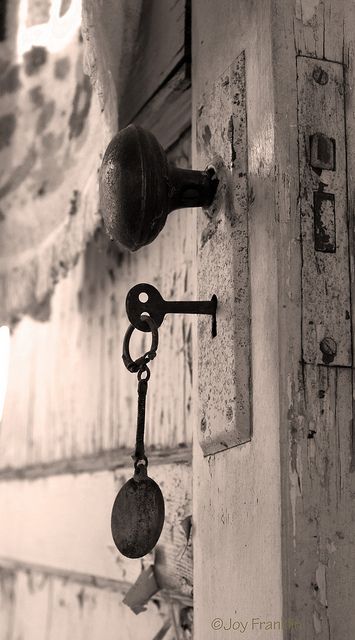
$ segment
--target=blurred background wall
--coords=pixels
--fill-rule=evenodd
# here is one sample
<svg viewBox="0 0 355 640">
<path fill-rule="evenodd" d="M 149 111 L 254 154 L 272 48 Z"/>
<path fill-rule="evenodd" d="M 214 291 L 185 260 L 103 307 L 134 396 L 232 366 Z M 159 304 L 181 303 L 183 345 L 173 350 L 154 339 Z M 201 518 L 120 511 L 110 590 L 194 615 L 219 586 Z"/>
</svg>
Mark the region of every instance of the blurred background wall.
<svg viewBox="0 0 355 640">
<path fill-rule="evenodd" d="M 160 335 L 165 347 L 154 362 L 148 399 L 147 438 L 152 476 L 160 482 L 166 501 L 166 522 L 156 551 L 142 560 L 125 560 L 114 547 L 110 532 L 110 510 L 117 491 L 131 474 L 136 414 L 136 378 L 126 371 L 121 361 L 122 340 L 127 326 L 124 305 L 127 290 L 139 281 L 148 281 L 158 287 L 166 298 L 194 298 L 194 234 L 189 210 L 173 215 L 156 243 L 134 255 L 117 249 L 103 233 L 99 208 L 97 174 L 104 149 L 116 129 L 134 120 L 154 132 L 169 154 L 169 159 L 181 166 L 191 166 L 190 45 L 189 4 L 183 1 L 153 0 L 146 2 L 95 2 L 75 0 L 20 0 L 2 2 L 0 14 L 0 185 L 1 389 L 5 399 L 0 428 L 0 640 L 33 640 L 118 638 L 191 638 L 192 621 L 191 473 L 192 345 L 190 316 L 166 319 Z M 140 576 L 134 611 L 121 602 Z M 145 346 L 136 339 L 137 354 Z"/>
</svg>

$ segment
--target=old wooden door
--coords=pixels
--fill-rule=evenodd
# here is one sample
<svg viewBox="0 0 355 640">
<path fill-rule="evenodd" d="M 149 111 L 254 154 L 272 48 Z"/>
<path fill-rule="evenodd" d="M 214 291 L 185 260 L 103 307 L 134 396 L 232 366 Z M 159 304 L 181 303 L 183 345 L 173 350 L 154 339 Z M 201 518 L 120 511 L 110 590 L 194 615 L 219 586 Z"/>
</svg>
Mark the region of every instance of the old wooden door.
<svg viewBox="0 0 355 640">
<path fill-rule="evenodd" d="M 355 562 L 353 520 L 352 342 L 354 117 L 353 72 L 355 17 L 351 0 L 194 1 L 186 2 L 143 2 L 142 20 L 133 26 L 147 28 L 133 56 L 124 92 L 118 81 L 114 87 L 123 98 L 119 105 L 119 126 L 133 120 L 154 131 L 179 166 L 193 165 L 197 168 L 213 167 L 219 179 L 218 193 L 211 209 L 174 213 L 156 242 L 133 256 L 116 250 L 98 230 L 76 265 L 56 287 L 45 317 L 26 315 L 13 330 L 8 390 L 1 430 L 1 497 L 3 520 L 0 532 L 2 591 L 0 638 L 48 639 L 59 638 L 191 638 L 190 616 L 194 607 L 194 637 L 199 640 L 222 637 L 316 639 L 352 638 L 354 623 L 351 590 Z M 131 472 L 132 429 L 135 421 L 135 383 L 119 364 L 126 319 L 123 304 L 128 288 L 144 280 L 154 283 L 168 299 L 218 298 L 217 333 L 213 338 L 208 318 L 168 317 L 161 330 L 159 355 L 152 365 L 147 434 L 152 476 L 161 483 L 167 505 L 167 521 L 156 552 L 143 561 L 127 561 L 117 554 L 109 535 L 109 514 L 115 493 Z M 95 47 L 87 61 L 105 115 L 114 104 L 110 44 L 116 41 L 115 3 L 109 3 L 112 13 L 94 14 L 99 4 L 87 1 L 86 35 L 94 32 Z M 136 607 L 148 598 L 147 611 L 136 616 L 121 601 L 143 571 L 146 599 L 138 583 Z M 100 124 L 99 109 L 90 115 Z M 192 580 L 192 541 L 194 552 L 194 575 Z"/>
<path fill-rule="evenodd" d="M 196 638 L 226 637 L 328 639 L 352 637 L 354 622 L 351 595 L 354 576 L 354 498 L 352 404 L 352 319 L 351 291 L 353 282 L 354 103 L 354 2 L 330 0 L 297 0 L 262 2 L 197 1 L 193 3 L 193 95 L 194 163 L 212 162 L 219 165 L 222 191 L 209 215 L 199 212 L 197 273 L 200 295 L 215 292 L 219 299 L 216 339 L 206 338 L 206 325 L 200 320 L 197 340 L 199 413 L 196 425 L 193 454 L 194 482 L 194 613 Z"/>
</svg>

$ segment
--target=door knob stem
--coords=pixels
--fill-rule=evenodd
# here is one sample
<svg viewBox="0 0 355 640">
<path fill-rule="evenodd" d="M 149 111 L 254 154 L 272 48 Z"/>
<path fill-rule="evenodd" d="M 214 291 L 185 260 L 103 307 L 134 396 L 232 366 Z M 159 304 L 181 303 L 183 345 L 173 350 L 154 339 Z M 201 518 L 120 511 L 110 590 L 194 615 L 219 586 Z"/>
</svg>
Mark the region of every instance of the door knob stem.
<svg viewBox="0 0 355 640">
<path fill-rule="evenodd" d="M 213 171 L 202 171 L 176 168 L 170 164 L 169 173 L 169 178 L 171 185 L 171 193 L 169 199 L 169 212 L 177 209 L 199 207 L 207 207 L 211 205 L 218 185 L 218 181 Z"/>
</svg>

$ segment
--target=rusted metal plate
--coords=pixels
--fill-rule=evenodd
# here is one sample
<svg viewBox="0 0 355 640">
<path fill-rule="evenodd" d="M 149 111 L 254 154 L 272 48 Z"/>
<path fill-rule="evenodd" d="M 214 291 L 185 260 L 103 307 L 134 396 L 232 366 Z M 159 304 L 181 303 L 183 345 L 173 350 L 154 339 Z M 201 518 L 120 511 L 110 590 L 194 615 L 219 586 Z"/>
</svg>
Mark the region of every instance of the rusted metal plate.
<svg viewBox="0 0 355 640">
<path fill-rule="evenodd" d="M 314 195 L 314 243 L 315 251 L 321 251 L 327 253 L 336 253 L 336 232 L 335 209 L 335 198 L 334 194 L 315 192 Z"/>
<path fill-rule="evenodd" d="M 303 327 L 302 332 L 303 358 L 306 363 L 351 366 L 350 282 L 347 209 L 346 168 L 346 138 L 344 118 L 344 87 L 343 68 L 341 64 L 299 56 L 297 62 L 297 71 L 300 184 L 301 236 L 302 240 L 302 305 Z"/>
<path fill-rule="evenodd" d="M 213 88 L 198 107 L 197 120 L 197 146 L 200 166 L 212 164 L 216 170 L 219 181 L 217 194 L 211 208 L 198 212 L 198 298 L 208 300 L 214 293 L 218 298 L 217 321 L 217 336 L 211 337 L 211 318 L 198 317 L 198 377 L 200 412 L 200 442 L 205 455 L 219 452 L 247 441 L 251 439 L 250 380 L 250 316 L 248 250 L 248 193 L 247 170 L 247 137 L 245 93 L 245 57 L 243 52 L 216 82 Z"/>
</svg>

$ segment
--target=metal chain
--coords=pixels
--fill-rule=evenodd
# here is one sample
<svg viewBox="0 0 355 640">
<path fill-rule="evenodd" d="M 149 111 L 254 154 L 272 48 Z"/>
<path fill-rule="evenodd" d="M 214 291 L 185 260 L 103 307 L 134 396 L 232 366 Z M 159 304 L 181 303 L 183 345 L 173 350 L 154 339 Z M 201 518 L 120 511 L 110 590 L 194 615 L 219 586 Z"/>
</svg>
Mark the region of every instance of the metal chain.
<svg viewBox="0 0 355 640">
<path fill-rule="evenodd" d="M 133 324 L 129 326 L 124 338 L 122 359 L 127 369 L 132 373 L 137 373 L 138 383 L 138 398 L 137 421 L 136 442 L 135 451 L 132 457 L 134 461 L 134 466 L 137 474 L 142 466 L 146 468 L 148 464 L 148 460 L 145 454 L 144 438 L 145 426 L 145 419 L 146 399 L 148 388 L 148 382 L 150 378 L 150 371 L 147 364 L 156 357 L 158 345 L 158 328 L 155 322 L 150 316 L 142 315 L 140 319 L 146 321 L 152 334 L 152 342 L 149 350 L 136 360 L 132 360 L 129 349 L 129 343 L 134 329 Z"/>
<path fill-rule="evenodd" d="M 144 437 L 145 427 L 145 417 L 146 399 L 148 388 L 148 383 L 150 376 L 150 371 L 147 365 L 143 365 L 138 372 L 137 379 L 138 377 L 138 403 L 137 420 L 136 443 L 135 452 L 133 458 L 135 462 L 135 468 L 142 464 L 146 466 L 148 465 L 148 461 L 145 455 Z M 143 373 L 147 374 L 144 378 L 142 377 Z"/>
<path fill-rule="evenodd" d="M 135 327 L 131 324 L 129 325 L 124 338 L 122 359 L 127 369 L 132 373 L 138 373 L 141 368 L 147 365 L 147 363 L 155 358 L 158 346 L 158 328 L 153 319 L 149 316 L 142 315 L 141 319 L 145 321 L 149 326 L 152 336 L 152 341 L 150 349 L 142 356 L 135 360 L 132 359 L 130 354 L 129 347 L 130 339 Z"/>
</svg>

